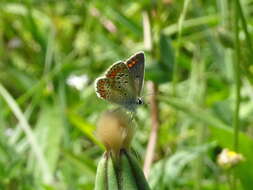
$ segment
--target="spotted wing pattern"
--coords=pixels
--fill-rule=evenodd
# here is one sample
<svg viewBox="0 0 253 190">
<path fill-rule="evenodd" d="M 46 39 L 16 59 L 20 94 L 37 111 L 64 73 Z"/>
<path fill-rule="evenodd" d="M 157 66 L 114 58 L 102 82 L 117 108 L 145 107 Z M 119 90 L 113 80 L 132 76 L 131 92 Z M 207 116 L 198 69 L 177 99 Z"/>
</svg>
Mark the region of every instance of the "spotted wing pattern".
<svg viewBox="0 0 253 190">
<path fill-rule="evenodd" d="M 128 94 L 130 97 L 135 96 L 134 86 L 133 85 L 133 81 L 130 74 L 129 70 L 125 64 L 124 62 L 120 61 L 111 66 L 107 71 L 105 76 L 107 77 L 105 78 L 111 79 L 112 83 L 113 83 L 112 88 L 115 90 L 123 92 L 126 94 Z"/>
<path fill-rule="evenodd" d="M 140 95 L 142 91 L 142 90 L 144 75 L 145 60 L 144 53 L 142 52 L 138 52 L 140 53 L 137 53 L 131 57 L 126 61 L 126 64 L 130 72 L 131 78 L 133 79 L 135 91 L 136 91 L 137 96 L 141 96 Z"/>
<path fill-rule="evenodd" d="M 108 101 L 122 105 L 126 107 L 130 105 L 135 102 L 136 97 L 135 92 L 133 86 L 133 82 L 130 75 L 129 70 L 124 62 L 117 62 L 108 69 L 105 75 L 105 77 L 99 78 L 97 80 L 95 84 L 96 84 L 96 92 L 99 97 Z"/>
</svg>

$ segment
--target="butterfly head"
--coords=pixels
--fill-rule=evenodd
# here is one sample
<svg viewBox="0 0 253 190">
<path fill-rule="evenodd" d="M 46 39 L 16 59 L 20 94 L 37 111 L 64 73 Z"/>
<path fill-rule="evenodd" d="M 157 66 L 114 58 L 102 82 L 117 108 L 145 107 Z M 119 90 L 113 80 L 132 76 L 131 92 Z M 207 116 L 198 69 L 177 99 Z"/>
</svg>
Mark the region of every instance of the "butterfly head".
<svg viewBox="0 0 253 190">
<path fill-rule="evenodd" d="M 143 99 L 141 98 L 137 98 L 136 103 L 138 105 L 143 105 L 144 103 Z"/>
<path fill-rule="evenodd" d="M 127 110 L 131 112 L 135 112 L 137 107 L 140 105 L 143 105 L 144 103 L 143 99 L 141 97 L 137 97 L 139 98 L 133 99 L 132 98 L 131 102 L 127 102 L 124 106 Z"/>
</svg>

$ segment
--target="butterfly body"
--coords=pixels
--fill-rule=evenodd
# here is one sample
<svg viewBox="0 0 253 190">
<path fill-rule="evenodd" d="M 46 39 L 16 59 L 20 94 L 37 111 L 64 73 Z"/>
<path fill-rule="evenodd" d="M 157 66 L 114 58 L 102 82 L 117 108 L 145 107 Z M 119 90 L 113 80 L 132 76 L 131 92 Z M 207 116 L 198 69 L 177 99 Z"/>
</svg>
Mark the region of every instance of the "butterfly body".
<svg viewBox="0 0 253 190">
<path fill-rule="evenodd" d="M 144 74 L 144 52 L 140 52 L 130 57 L 126 62 L 120 61 L 115 63 L 106 71 L 105 76 L 98 78 L 95 83 L 95 89 L 98 97 L 99 97 L 110 102 L 115 103 L 122 106 L 128 110 L 135 111 L 137 106 L 143 103 L 140 96 L 142 90 Z"/>
</svg>

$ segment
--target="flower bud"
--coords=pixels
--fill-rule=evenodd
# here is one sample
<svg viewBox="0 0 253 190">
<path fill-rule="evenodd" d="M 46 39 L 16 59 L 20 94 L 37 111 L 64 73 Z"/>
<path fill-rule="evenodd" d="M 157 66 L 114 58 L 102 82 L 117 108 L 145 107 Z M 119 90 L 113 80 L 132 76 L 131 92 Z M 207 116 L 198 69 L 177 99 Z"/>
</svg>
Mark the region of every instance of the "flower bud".
<svg viewBox="0 0 253 190">
<path fill-rule="evenodd" d="M 129 115 L 121 109 L 116 109 L 103 113 L 98 122 L 97 127 L 97 135 L 107 149 L 98 164 L 95 185 L 95 190 L 129 190 L 151 190 L 147 182 L 143 172 L 137 160 L 131 150 L 129 150 L 130 144 L 133 136 L 134 130 L 134 125 L 133 121 Z"/>
<path fill-rule="evenodd" d="M 133 136 L 134 130 L 134 124 L 130 116 L 121 109 L 114 109 L 116 110 L 111 110 L 104 113 L 103 113 L 98 122 L 97 127 L 97 136 L 104 145 L 105 145 L 106 149 L 111 151 L 116 154 L 118 154 L 120 150 L 121 149 L 125 148 L 125 149 L 129 148 Z"/>
</svg>

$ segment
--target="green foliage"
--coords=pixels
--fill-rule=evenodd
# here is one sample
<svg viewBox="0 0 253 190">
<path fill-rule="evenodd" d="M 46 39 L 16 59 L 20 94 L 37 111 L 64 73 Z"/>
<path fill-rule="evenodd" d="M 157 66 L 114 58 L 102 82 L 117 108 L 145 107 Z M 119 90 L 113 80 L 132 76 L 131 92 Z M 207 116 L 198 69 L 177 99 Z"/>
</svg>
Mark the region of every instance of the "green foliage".
<svg viewBox="0 0 253 190">
<path fill-rule="evenodd" d="M 99 162 L 97 172 L 95 186 L 95 190 L 102 190 L 106 189 L 111 190 L 125 189 L 140 190 L 138 189 L 145 190 L 151 190 L 144 176 L 144 174 L 137 161 L 130 151 L 123 149 L 122 148 L 120 152 L 116 157 L 111 151 L 106 151 Z"/>
<path fill-rule="evenodd" d="M 251 0 L 234 1 L 237 5 L 235 9 L 228 0 L 212 1 L 192 1 L 185 7 L 185 1 L 166 0 L 158 1 L 102 1 L 98 0 L 90 1 L 45 1 L 33 0 L 19 1 L 0 0 L 0 184 L 0 189 L 12 189 L 23 190 L 94 189 L 97 164 L 104 150 L 103 146 L 97 141 L 95 133 L 96 122 L 101 112 L 112 106 L 96 97 L 93 85 L 95 78 L 101 75 L 114 62 L 125 59 L 134 53 L 141 50 L 145 51 L 146 58 L 145 81 L 151 80 L 157 85 L 159 94 L 158 99 L 160 125 L 155 156 L 148 181 L 153 189 L 162 190 L 172 189 L 221 190 L 233 189 L 233 182 L 237 181 L 237 189 L 251 190 L 253 175 L 253 138 L 252 130 L 253 98 L 252 33 L 251 29 L 253 21 L 251 16 L 253 9 Z M 137 121 L 136 135 L 133 141 L 133 147 L 143 160 L 151 129 L 151 118 L 149 104 L 139 107 L 136 115 Z M 217 149 L 226 148 L 234 149 L 235 139 L 239 135 L 238 152 L 245 156 L 245 161 L 229 171 L 222 171 L 216 163 Z M 237 33 L 234 29 L 235 19 L 233 15 L 237 15 L 239 25 Z M 149 91 L 144 87 L 144 98 L 149 103 Z M 239 119 L 235 113 L 235 105 L 240 102 Z M 240 85 L 241 101 L 235 94 L 238 84 Z M 238 120 L 240 128 L 239 133 L 233 130 Z M 236 59 L 235 53 L 239 57 L 237 67 L 233 67 Z M 234 40 L 236 33 L 240 34 L 238 40 Z M 146 24 L 150 24 L 150 29 L 143 23 L 144 19 Z M 151 35 L 145 36 L 143 30 Z M 179 25 L 179 17 L 183 22 Z M 239 76 L 239 84 L 235 76 Z"/>
</svg>

